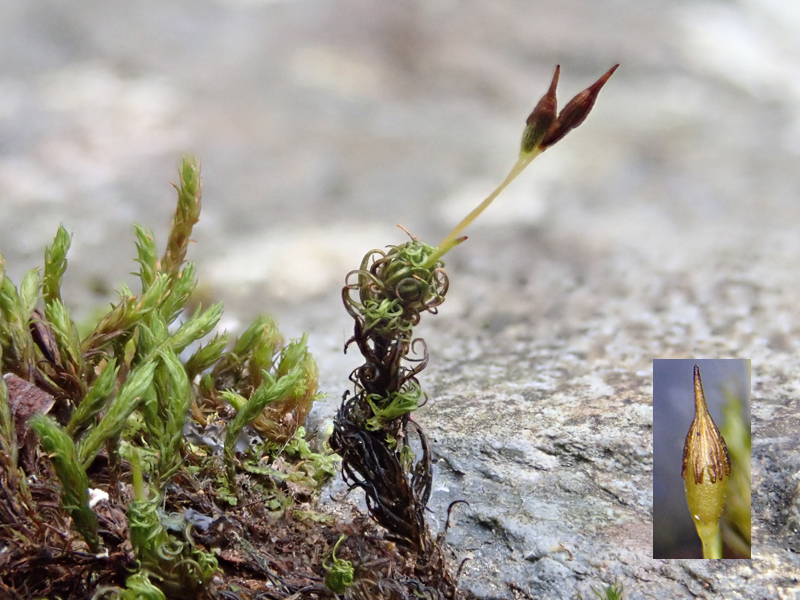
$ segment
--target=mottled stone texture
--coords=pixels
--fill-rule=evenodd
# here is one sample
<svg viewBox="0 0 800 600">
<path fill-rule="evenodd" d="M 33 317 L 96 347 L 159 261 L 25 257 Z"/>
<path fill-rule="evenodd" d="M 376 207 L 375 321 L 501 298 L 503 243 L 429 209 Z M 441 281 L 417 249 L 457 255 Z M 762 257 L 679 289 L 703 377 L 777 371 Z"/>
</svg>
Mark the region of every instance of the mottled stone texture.
<svg viewBox="0 0 800 600">
<path fill-rule="evenodd" d="M 14 280 L 36 263 L 60 221 L 74 234 L 65 298 L 82 309 L 112 299 L 109 292 L 133 266 L 132 221 L 153 225 L 162 242 L 174 204 L 168 184 L 182 151 L 202 157 L 205 177 L 204 211 L 192 251 L 207 295 L 227 301 L 229 326 L 266 310 L 276 315 L 289 335 L 308 330 L 330 398 L 315 417 L 330 415 L 358 358 L 340 354 L 351 329 L 337 296 L 346 274 L 370 248 L 404 241 L 397 221 L 431 244 L 498 183 L 513 163 L 525 119 L 561 63 L 561 101 L 583 88 L 616 62 L 621 63 L 585 124 L 534 162 L 446 262 L 452 287 L 439 316 L 424 320 L 417 333 L 427 339 L 432 361 L 423 378 L 430 402 L 415 416 L 430 434 L 437 460 L 431 519 L 440 524 L 449 501 L 466 499 L 447 538 L 458 556 L 469 556 L 462 583 L 481 598 L 567 598 L 618 578 L 629 598 L 792 598 L 799 583 L 798 436 L 800 197 L 800 89 L 797 85 L 800 31 L 796 2 L 689 2 L 606 0 L 456 2 L 450 1 L 287 0 L 147 1 L 126 3 L 3 3 L 0 14 L 0 248 Z M 752 358 L 753 488 L 753 561 L 652 561 L 652 358 Z"/>
</svg>

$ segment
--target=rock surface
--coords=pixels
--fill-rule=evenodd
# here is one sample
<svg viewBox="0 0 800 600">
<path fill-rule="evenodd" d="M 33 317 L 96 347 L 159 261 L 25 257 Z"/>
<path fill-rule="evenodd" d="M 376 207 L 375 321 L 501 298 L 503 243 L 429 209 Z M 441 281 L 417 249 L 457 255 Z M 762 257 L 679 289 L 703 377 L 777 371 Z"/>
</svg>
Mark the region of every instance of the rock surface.
<svg viewBox="0 0 800 600">
<path fill-rule="evenodd" d="M 452 286 L 440 315 L 420 324 L 432 358 L 422 380 L 431 400 L 416 416 L 433 440 L 437 459 L 431 519 L 440 524 L 449 501 L 465 499 L 447 539 L 458 556 L 470 556 L 462 582 L 480 598 L 569 598 L 616 579 L 625 585 L 625 598 L 787 599 L 797 597 L 800 541 L 799 383 L 800 133 L 800 17 L 796 3 L 761 0 L 692 3 L 572 0 L 552 3 L 499 0 L 490 3 L 269 0 L 149 1 L 122 4 L 10 2 L 0 6 L 0 247 L 13 279 L 39 263 L 60 221 L 74 234 L 65 298 L 84 309 L 103 300 L 133 263 L 132 221 L 153 225 L 162 243 L 174 202 L 168 183 L 181 152 L 197 153 L 204 163 L 205 205 L 194 254 L 207 295 L 226 301 L 229 327 L 262 311 L 274 312 L 290 336 L 308 330 L 330 398 L 315 418 L 331 415 L 358 357 L 340 354 L 351 327 L 339 305 L 338 287 L 368 249 L 404 241 L 396 221 L 432 243 L 499 182 L 514 162 L 524 118 L 546 88 L 555 63 L 562 64 L 561 102 L 617 62 L 622 63 L 585 124 L 533 164 L 446 262 Z M 752 358 L 753 561 L 652 560 L 652 359 L 693 358 Z"/>
</svg>

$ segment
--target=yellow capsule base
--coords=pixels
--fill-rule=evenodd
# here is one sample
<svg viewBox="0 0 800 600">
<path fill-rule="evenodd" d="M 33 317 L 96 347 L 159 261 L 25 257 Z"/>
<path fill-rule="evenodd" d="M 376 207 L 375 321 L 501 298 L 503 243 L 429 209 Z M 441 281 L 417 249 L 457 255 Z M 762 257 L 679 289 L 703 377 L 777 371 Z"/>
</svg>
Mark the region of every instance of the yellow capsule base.
<svg viewBox="0 0 800 600">
<path fill-rule="evenodd" d="M 690 470 L 686 477 L 685 485 L 688 505 L 699 536 L 703 544 L 703 558 L 722 558 L 721 538 L 718 523 L 724 508 L 728 477 L 721 479 L 714 483 L 709 482 L 708 474 L 704 472 L 703 482 L 698 484 L 694 482 L 694 478 Z"/>
</svg>

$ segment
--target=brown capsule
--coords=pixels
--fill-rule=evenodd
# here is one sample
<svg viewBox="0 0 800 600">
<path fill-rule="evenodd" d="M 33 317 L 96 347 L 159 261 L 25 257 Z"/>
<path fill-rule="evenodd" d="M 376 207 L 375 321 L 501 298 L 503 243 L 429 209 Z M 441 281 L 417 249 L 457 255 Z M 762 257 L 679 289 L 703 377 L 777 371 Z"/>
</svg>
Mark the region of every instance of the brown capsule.
<svg viewBox="0 0 800 600">
<path fill-rule="evenodd" d="M 555 121 L 557 116 L 557 108 L 556 89 L 560 72 L 560 65 L 557 65 L 552 81 L 548 90 L 545 95 L 541 98 L 529 116 L 526 122 L 526 126 L 521 143 L 521 152 L 526 153 L 530 153 L 537 147 L 544 137 Z"/>
<path fill-rule="evenodd" d="M 711 483 L 715 483 L 731 473 L 731 462 L 724 439 L 709 413 L 704 394 L 699 367 L 694 365 L 695 416 L 685 441 L 681 476 L 686 480 L 687 473 L 691 472 L 695 484 L 702 484 L 706 473 Z"/>
<path fill-rule="evenodd" d="M 577 127 L 584 121 L 593 107 L 600 91 L 610 77 L 620 65 L 616 64 L 591 86 L 578 94 L 562 109 L 557 118 L 541 141 L 540 146 L 542 150 L 546 149 L 562 139 L 568 132 Z"/>
</svg>

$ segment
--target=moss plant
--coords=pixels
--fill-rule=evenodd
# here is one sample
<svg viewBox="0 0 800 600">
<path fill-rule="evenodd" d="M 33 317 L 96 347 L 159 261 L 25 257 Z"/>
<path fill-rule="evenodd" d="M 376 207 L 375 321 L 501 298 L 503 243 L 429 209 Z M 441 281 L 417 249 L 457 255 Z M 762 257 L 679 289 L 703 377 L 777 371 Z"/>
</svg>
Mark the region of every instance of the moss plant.
<svg viewBox="0 0 800 600">
<path fill-rule="evenodd" d="M 613 584 L 610 584 L 603 589 L 595 589 L 592 585 L 592 592 L 601 600 L 623 600 L 623 593 L 624 589 L 622 584 L 620 584 L 615 581 Z"/>
<path fill-rule="evenodd" d="M 722 543 L 719 526 L 719 521 L 724 508 L 729 477 L 731 473 L 731 462 L 725 442 L 707 408 L 699 367 L 694 365 L 695 417 L 686 438 L 683 456 L 682 476 L 685 482 L 688 505 L 703 546 L 703 557 L 707 559 L 722 559 Z"/>
<path fill-rule="evenodd" d="M 227 428 L 224 446 L 224 453 L 229 487 L 235 488 L 234 444 L 243 428 L 253 422 L 269 403 L 282 399 L 289 395 L 298 384 L 303 385 L 302 374 L 299 370 L 276 381 L 267 373 L 267 378 L 248 401 L 229 389 L 223 392 L 223 397 L 231 402 L 233 406 L 237 407 L 237 414 Z"/>
<path fill-rule="evenodd" d="M 192 229 L 199 218 L 202 188 L 198 163 L 188 158 L 181 165 L 177 207 L 165 252 L 159 257 L 152 234 L 143 227 L 135 227 L 140 294 L 122 286 L 119 301 L 85 335 L 81 335 L 60 295 L 71 238 L 61 226 L 46 253 L 44 269 L 29 270 L 17 288 L 6 275 L 0 255 L 0 364 L 3 373 L 23 383 L 12 389 L 0 378 L 0 542 L 7 552 L 4 568 L 17 565 L 0 578 L 0 596 L 20 588 L 27 596 L 84 598 L 101 581 L 100 594 L 123 598 L 197 598 L 208 594 L 218 565 L 216 557 L 197 545 L 186 524 L 170 530 L 163 508 L 174 505 L 177 488 L 184 507 L 187 499 L 213 513 L 212 502 L 222 498 L 222 490 L 192 491 L 197 473 L 212 481 L 224 470 L 233 497 L 241 494 L 235 472 L 253 459 L 236 460 L 235 442 L 245 427 L 255 425 L 265 437 L 260 446 L 276 456 L 289 444 L 299 463 L 254 474 L 248 471 L 248 489 L 276 488 L 282 507 L 293 503 L 288 482 L 301 481 L 313 489 L 332 471 L 331 458 L 315 453 L 295 437 L 317 395 L 317 369 L 303 338 L 286 344 L 272 321 L 260 317 L 227 351 L 227 335 L 222 334 L 199 346 L 199 341 L 214 329 L 223 312 L 220 303 L 187 315 L 186 306 L 197 283 L 195 265 L 185 262 Z M 187 432 L 217 427 L 226 432 L 219 456 L 186 442 Z M 99 512 L 90 505 L 90 487 L 107 491 L 110 505 Z M 20 418 L 20 406 L 35 413 L 26 426 Z M 118 483 L 132 482 L 133 498 L 129 499 Z M 31 441 L 19 435 L 29 427 L 37 434 Z M 59 555 L 64 544 L 78 547 Z M 282 406 L 271 413 L 264 410 L 279 402 Z M 40 460 L 35 447 L 37 439 L 42 451 Z M 80 537 L 69 535 L 70 526 Z"/>
<path fill-rule="evenodd" d="M 144 584 L 144 578 L 155 580 L 157 587 L 170 598 L 190 600 L 196 598 L 218 569 L 218 563 L 213 555 L 197 549 L 192 545 L 191 538 L 182 541 L 169 534 L 164 527 L 158 512 L 161 499 L 159 495 L 149 498 L 144 484 L 138 459 L 138 451 L 134 450 L 132 456 L 132 471 L 134 486 L 134 498 L 128 506 L 127 516 L 130 528 L 130 539 L 136 556 L 141 566 L 138 579 L 126 580 L 126 586 L 130 591 L 132 582 L 136 585 Z"/>
<path fill-rule="evenodd" d="M 351 374 L 355 394 L 346 394 L 336 417 L 331 445 L 341 456 L 344 479 L 352 486 L 364 490 L 368 509 L 373 518 L 386 529 L 390 538 L 417 554 L 415 592 L 448 597 L 455 593 L 455 580 L 448 570 L 439 542 L 430 536 L 424 517 L 432 482 L 430 451 L 425 433 L 409 416 L 424 402 L 425 396 L 416 377 L 427 366 L 428 354 L 424 339 L 413 339 L 413 330 L 425 312 L 435 314 L 444 300 L 449 286 L 442 259 L 446 253 L 466 239 L 460 234 L 536 157 L 582 123 L 593 106 L 600 90 L 615 70 L 615 65 L 594 84 L 576 96 L 557 114 L 556 90 L 560 69 L 556 68 L 550 87 L 529 116 L 523 134 L 518 160 L 503 183 L 461 221 L 435 248 L 411 236 L 405 244 L 367 252 L 358 269 L 348 274 L 343 292 L 344 307 L 355 321 L 354 334 L 345 347 L 355 343 L 366 362 Z"/>
<path fill-rule="evenodd" d="M 89 508 L 88 478 L 85 470 L 80 462 L 73 440 L 65 430 L 52 420 L 42 415 L 36 415 L 29 421 L 30 425 L 40 436 L 44 450 L 50 455 L 62 487 L 62 504 L 70 515 L 76 527 L 91 550 L 96 553 L 100 550 L 97 515 Z"/>
<path fill-rule="evenodd" d="M 354 567 L 350 561 L 337 558 L 336 553 L 345 536 L 341 535 L 335 544 L 330 557 L 330 564 L 327 558 L 323 564 L 324 568 L 328 571 L 326 578 L 326 586 L 332 591 L 338 594 L 344 593 L 354 580 Z"/>
<path fill-rule="evenodd" d="M 461 233 L 531 161 L 585 119 L 614 68 L 556 112 L 557 67 L 550 88 L 527 119 L 518 160 L 506 180 L 435 247 L 411 237 L 406 243 L 367 253 L 359 268 L 347 275 L 342 299 L 355 324 L 352 340 L 366 360 L 351 376 L 355 393 L 346 395 L 335 421 L 329 445 L 341 454 L 343 475 L 351 486 L 363 488 L 370 513 L 396 543 L 402 557 L 351 524 L 352 537 L 312 528 L 331 521 L 306 505 L 296 511 L 303 523 L 291 521 L 293 502 L 307 501 L 336 464 L 328 445 L 316 454 L 303 437 L 303 423 L 317 395 L 317 367 L 303 337 L 287 344 L 273 321 L 260 317 L 229 345 L 225 332 L 202 342 L 216 328 L 222 313 L 221 305 L 186 311 L 197 283 L 195 265 L 186 261 L 192 230 L 200 216 L 202 185 L 198 162 L 185 158 L 179 172 L 178 201 L 165 251 L 160 255 L 150 230 L 135 226 L 139 292 L 122 285 L 117 302 L 86 331 L 78 329 L 60 292 L 72 238 L 62 226 L 45 252 L 44 268 L 28 271 L 17 286 L 5 274 L 5 263 L 0 255 L 0 460 L 0 546 L 4 547 L 0 596 L 79 598 L 198 598 L 238 596 L 244 581 L 218 594 L 212 581 L 220 567 L 264 580 L 252 589 L 257 596 L 267 587 L 272 598 L 324 597 L 341 593 L 357 600 L 457 597 L 456 578 L 448 568 L 441 542 L 426 528 L 425 511 L 432 487 L 431 454 L 426 435 L 410 416 L 426 399 L 417 377 L 429 360 L 425 342 L 412 334 L 424 313 L 435 314 L 449 289 L 442 256 L 465 239 Z M 357 565 L 336 556 L 343 545 L 351 556 L 373 555 Z M 292 543 L 282 544 L 279 537 L 293 531 Z M 34 415 L 27 424 L 21 406 Z"/>
<path fill-rule="evenodd" d="M 623 600 L 623 595 L 624 589 L 623 584 L 619 583 L 615 580 L 614 584 L 610 584 L 603 588 L 597 588 L 591 584 L 590 588 L 593 595 L 601 600 Z M 572 597 L 577 600 L 584 600 L 583 595 L 579 592 Z"/>
</svg>

